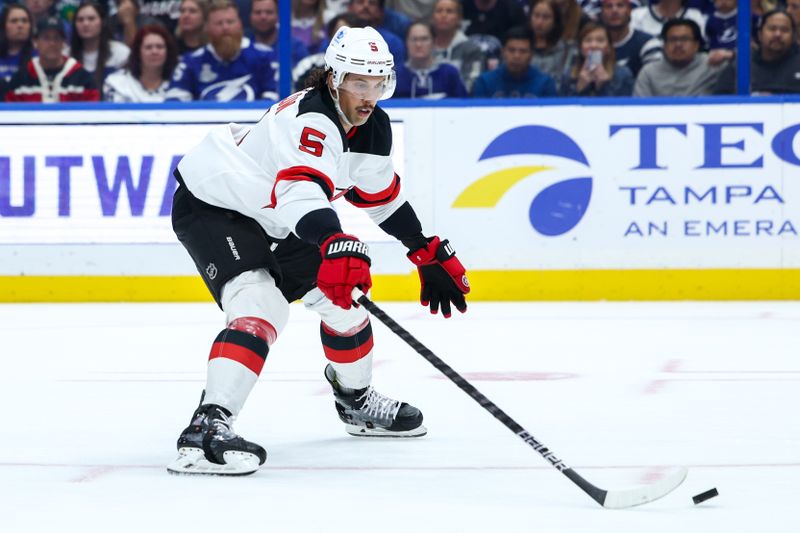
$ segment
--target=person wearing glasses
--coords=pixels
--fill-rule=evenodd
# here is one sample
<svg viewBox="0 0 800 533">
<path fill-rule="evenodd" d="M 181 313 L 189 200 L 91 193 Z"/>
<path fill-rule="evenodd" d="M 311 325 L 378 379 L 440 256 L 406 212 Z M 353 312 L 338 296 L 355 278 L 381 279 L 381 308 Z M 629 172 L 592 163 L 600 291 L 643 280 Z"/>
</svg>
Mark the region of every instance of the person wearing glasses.
<svg viewBox="0 0 800 533">
<path fill-rule="evenodd" d="M 323 374 L 333 389 L 335 408 L 349 435 L 368 437 L 418 437 L 426 434 L 422 413 L 416 407 L 381 394 L 372 387 L 373 335 L 367 310 L 353 303 L 353 291 L 371 289 L 369 248 L 354 235 L 345 234 L 331 202 L 340 197 L 363 210 L 386 232 L 408 247 L 408 258 L 418 269 L 422 287 L 419 300 L 432 311 L 450 317 L 452 304 L 464 313 L 469 286 L 464 269 L 447 240 L 425 236 L 415 211 L 402 195 L 401 182 L 392 165 L 392 134 L 389 116 L 376 104 L 391 97 L 395 87 L 394 58 L 376 29 L 343 27 L 334 35 L 326 51 L 324 68 L 315 72 L 305 89 L 272 106 L 252 129 L 233 124 L 217 126 L 181 160 L 174 174 L 179 184 L 174 196 L 172 216 L 174 232 L 191 256 L 213 297 L 226 316 L 225 326 L 215 338 L 208 359 L 206 388 L 190 423 L 177 440 L 178 458 L 166 468 L 173 473 L 238 475 L 254 473 L 267 458 L 264 448 L 237 435 L 232 427 L 262 369 L 268 353 L 289 319 L 289 301 L 302 300 L 306 308 L 321 315 L 320 336 L 327 365 Z M 292 409 L 288 401 L 279 408 Z"/>
<path fill-rule="evenodd" d="M 727 65 L 727 61 L 714 65 L 709 62 L 708 53 L 700 52 L 702 41 L 701 31 L 697 23 L 689 19 L 671 19 L 664 24 L 661 33 L 661 38 L 664 43 L 663 56 L 660 60 L 646 64 L 640 71 L 636 79 L 633 96 L 694 96 L 711 94 L 723 68 Z"/>
</svg>

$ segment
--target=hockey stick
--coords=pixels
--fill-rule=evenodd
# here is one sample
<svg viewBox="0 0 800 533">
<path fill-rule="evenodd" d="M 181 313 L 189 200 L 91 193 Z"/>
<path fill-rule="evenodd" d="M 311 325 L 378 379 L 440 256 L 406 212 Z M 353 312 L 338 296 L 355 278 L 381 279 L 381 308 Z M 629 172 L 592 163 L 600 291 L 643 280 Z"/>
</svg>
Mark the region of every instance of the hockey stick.
<svg viewBox="0 0 800 533">
<path fill-rule="evenodd" d="M 362 305 L 371 313 L 478 403 L 549 462 L 555 468 L 561 472 L 599 504 L 606 508 L 617 509 L 626 508 L 651 502 L 669 494 L 683 482 L 688 472 L 685 467 L 679 467 L 669 475 L 652 484 L 621 490 L 604 490 L 590 483 L 560 459 L 546 446 L 538 440 L 460 375 L 389 316 L 357 288 L 354 294 L 357 303 Z"/>
</svg>

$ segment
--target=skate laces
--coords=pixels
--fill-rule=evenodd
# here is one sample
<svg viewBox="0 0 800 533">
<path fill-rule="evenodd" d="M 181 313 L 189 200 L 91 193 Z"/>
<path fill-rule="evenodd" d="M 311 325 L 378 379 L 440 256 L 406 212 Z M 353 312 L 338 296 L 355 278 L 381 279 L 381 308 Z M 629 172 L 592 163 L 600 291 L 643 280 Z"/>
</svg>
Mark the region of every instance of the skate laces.
<svg viewBox="0 0 800 533">
<path fill-rule="evenodd" d="M 228 416 L 220 410 L 216 410 L 216 416 L 212 417 L 209 417 L 210 423 L 215 431 L 215 438 L 222 440 L 229 440 L 237 437 L 236 433 L 231 429 L 236 417 L 234 415 Z"/>
<path fill-rule="evenodd" d="M 387 397 L 379 393 L 374 388 L 369 387 L 365 393 L 357 401 L 363 401 L 360 411 L 369 416 L 373 416 L 380 419 L 384 419 L 393 420 L 396 416 L 400 408 L 400 402 L 396 400 Z"/>
</svg>

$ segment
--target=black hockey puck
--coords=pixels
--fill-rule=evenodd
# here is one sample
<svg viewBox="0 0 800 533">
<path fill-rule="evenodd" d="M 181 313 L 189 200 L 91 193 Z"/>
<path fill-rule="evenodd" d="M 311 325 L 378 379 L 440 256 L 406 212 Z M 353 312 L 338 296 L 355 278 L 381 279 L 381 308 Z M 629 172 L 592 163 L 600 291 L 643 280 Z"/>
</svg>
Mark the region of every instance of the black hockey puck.
<svg viewBox="0 0 800 533">
<path fill-rule="evenodd" d="M 703 502 L 711 498 L 718 496 L 719 494 L 716 488 L 712 488 L 712 489 L 696 495 L 692 497 L 694 504 L 698 504 Z"/>
</svg>

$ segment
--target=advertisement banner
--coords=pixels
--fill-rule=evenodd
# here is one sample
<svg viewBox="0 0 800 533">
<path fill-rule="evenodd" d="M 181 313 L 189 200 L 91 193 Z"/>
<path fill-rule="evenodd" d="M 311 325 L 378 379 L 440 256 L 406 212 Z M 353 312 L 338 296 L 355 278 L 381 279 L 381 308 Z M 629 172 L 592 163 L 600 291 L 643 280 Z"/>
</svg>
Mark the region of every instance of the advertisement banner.
<svg viewBox="0 0 800 533">
<path fill-rule="evenodd" d="M 177 243 L 170 221 L 172 196 L 177 185 L 172 173 L 183 154 L 201 140 L 212 125 L 205 123 L 190 124 L 6 125 L 0 125 L 0 137 L 4 140 L 0 149 L 0 245 L 21 244 L 156 244 Z M 336 203 L 343 224 L 366 240 L 383 241 L 390 238 L 373 224 L 364 213 L 342 201 Z M 403 168 L 403 132 L 401 123 L 392 123 L 396 142 L 394 155 L 399 174 Z M 265 205 L 271 191 L 265 192 Z"/>
<path fill-rule="evenodd" d="M 459 109 L 440 110 L 436 126 L 441 137 L 436 162 L 435 217 L 469 261 L 483 269 L 509 269 L 800 268 L 800 140 L 800 107 L 776 104 L 737 106 L 559 106 L 531 108 L 474 108 L 467 116 Z M 479 123 L 482 127 L 469 129 L 468 123 Z"/>
</svg>

